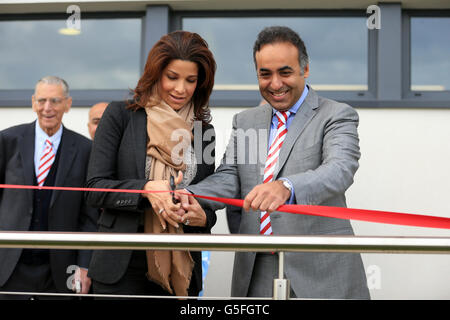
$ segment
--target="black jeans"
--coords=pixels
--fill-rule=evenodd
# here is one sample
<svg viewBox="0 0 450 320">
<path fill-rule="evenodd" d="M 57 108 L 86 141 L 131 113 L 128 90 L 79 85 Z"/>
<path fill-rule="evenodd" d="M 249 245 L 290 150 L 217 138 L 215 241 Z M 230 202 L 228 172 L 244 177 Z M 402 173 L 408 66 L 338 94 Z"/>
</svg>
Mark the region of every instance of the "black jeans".
<svg viewBox="0 0 450 320">
<path fill-rule="evenodd" d="M 55 286 L 52 278 L 50 266 L 48 263 L 40 264 L 28 264 L 24 263 L 19 260 L 11 276 L 5 284 L 5 285 L 0 288 L 0 291 L 17 292 L 28 292 L 51 293 L 57 293 L 58 291 Z M 70 299 L 70 297 L 47 296 L 26 294 L 22 295 L 0 294 L 0 300 L 31 300 L 29 299 L 39 300 Z"/>
<path fill-rule="evenodd" d="M 145 250 L 135 250 L 132 254 L 130 263 L 124 275 L 117 283 L 111 284 L 107 284 L 99 282 L 92 278 L 93 288 L 93 293 L 96 294 L 130 295 L 147 295 L 170 296 L 170 294 L 157 284 L 147 279 L 146 275 L 147 271 L 147 266 Z M 105 297 L 97 297 L 94 299 L 121 299 L 123 298 Z M 141 298 L 130 298 L 133 299 L 143 300 Z"/>
</svg>

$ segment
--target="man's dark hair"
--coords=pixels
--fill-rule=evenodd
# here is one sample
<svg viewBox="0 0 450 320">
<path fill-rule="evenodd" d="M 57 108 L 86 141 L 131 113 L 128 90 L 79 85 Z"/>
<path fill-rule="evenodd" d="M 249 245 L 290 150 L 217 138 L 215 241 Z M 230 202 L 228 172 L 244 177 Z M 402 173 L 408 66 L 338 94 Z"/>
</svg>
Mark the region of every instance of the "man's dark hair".
<svg viewBox="0 0 450 320">
<path fill-rule="evenodd" d="M 291 29 L 287 27 L 281 26 L 273 26 L 265 28 L 259 33 L 254 45 L 253 50 L 253 58 L 256 67 L 256 52 L 260 51 L 264 45 L 285 42 L 291 43 L 293 45 L 298 49 L 299 57 L 299 63 L 301 68 L 302 74 L 304 69 L 308 65 L 309 61 L 307 51 L 305 45 L 303 41 L 297 33 Z"/>
</svg>

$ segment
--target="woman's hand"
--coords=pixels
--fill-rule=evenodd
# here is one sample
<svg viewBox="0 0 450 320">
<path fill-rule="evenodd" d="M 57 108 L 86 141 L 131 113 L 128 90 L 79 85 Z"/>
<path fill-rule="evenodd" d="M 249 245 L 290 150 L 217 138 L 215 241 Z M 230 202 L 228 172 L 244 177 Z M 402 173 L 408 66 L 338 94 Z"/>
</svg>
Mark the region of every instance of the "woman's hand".
<svg viewBox="0 0 450 320">
<path fill-rule="evenodd" d="M 204 211 L 197 200 L 196 200 L 194 196 L 189 195 L 185 201 L 182 201 L 182 207 L 187 213 L 182 216 L 181 222 L 186 225 L 193 226 L 201 227 L 205 227 L 207 222 L 206 215 Z"/>
<path fill-rule="evenodd" d="M 171 189 L 168 181 L 164 180 L 157 180 L 155 181 L 149 181 L 144 185 L 144 190 L 149 191 L 166 191 L 168 192 L 147 193 L 143 193 L 142 196 L 147 198 L 160 221 L 161 225 L 164 230 L 167 228 L 167 223 L 177 228 L 182 221 L 182 216 L 185 212 L 181 207 L 181 203 L 175 204 L 173 203 Z M 180 171 L 174 182 L 178 185 L 182 181 L 183 175 Z"/>
</svg>

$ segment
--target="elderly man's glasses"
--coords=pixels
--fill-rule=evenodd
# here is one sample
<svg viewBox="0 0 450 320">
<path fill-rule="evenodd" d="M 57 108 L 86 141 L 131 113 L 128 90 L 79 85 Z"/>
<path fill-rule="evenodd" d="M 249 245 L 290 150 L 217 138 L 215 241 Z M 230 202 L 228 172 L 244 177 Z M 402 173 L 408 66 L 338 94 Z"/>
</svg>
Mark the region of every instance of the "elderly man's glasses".
<svg viewBox="0 0 450 320">
<path fill-rule="evenodd" d="M 45 105 L 48 100 L 51 106 L 56 106 L 62 103 L 62 101 L 66 99 L 67 98 L 40 98 L 35 100 L 36 102 L 39 106 L 43 106 Z"/>
</svg>

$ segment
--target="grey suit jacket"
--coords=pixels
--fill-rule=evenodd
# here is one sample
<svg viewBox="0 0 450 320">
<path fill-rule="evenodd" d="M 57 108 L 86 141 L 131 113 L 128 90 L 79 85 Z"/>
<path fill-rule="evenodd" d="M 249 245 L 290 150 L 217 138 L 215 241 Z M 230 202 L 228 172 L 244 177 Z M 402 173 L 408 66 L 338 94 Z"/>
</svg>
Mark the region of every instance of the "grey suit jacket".
<svg viewBox="0 0 450 320">
<path fill-rule="evenodd" d="M 38 123 L 34 122 L 9 128 L 0 132 L 0 183 L 5 184 L 33 185 L 35 172 L 34 165 L 35 127 Z M 64 191 L 54 190 L 52 194 L 48 215 L 48 231 L 73 232 L 96 232 L 97 210 L 91 207 L 87 206 L 82 192 Z M 90 140 L 64 127 L 60 146 L 58 168 L 54 186 L 83 187 L 85 182 L 91 146 Z M 5 189 L 0 189 L 0 231 L 28 231 L 30 226 L 33 212 L 33 190 Z M 88 268 L 92 251 L 79 250 L 50 250 L 50 264 L 56 287 L 61 291 L 67 291 L 66 281 L 68 277 L 67 266 L 76 265 Z M 4 285 L 14 270 L 21 254 L 23 249 L 0 249 L 0 286 Z"/>
<path fill-rule="evenodd" d="M 287 178 L 293 183 L 295 191 L 295 203 L 300 204 L 346 207 L 345 192 L 353 182 L 360 155 L 357 128 L 359 119 L 355 110 L 347 105 L 320 97 L 310 88 L 308 95 L 292 121 L 280 153 L 274 179 Z M 233 119 L 233 131 L 222 162 L 215 173 L 196 185 L 189 186 L 189 190 L 197 194 L 231 198 L 244 197 L 257 185 L 262 183 L 264 166 L 267 155 L 269 130 L 272 117 L 272 109 L 269 104 L 247 110 L 235 115 Z M 334 253 L 296 253 L 288 252 L 285 256 L 285 273 L 297 297 L 308 298 L 369 298 L 365 274 L 360 254 Z M 353 230 L 348 220 L 274 212 L 271 215 L 273 235 L 309 235 L 330 234 L 353 235 Z M 251 278 L 255 257 L 255 252 L 237 252 L 235 256 L 232 289 L 232 296 L 246 296 Z M 242 212 L 239 233 L 244 234 L 258 234 L 260 222 L 259 212 Z M 224 207 L 219 202 L 203 201 L 203 205 L 216 210 Z"/>
</svg>

